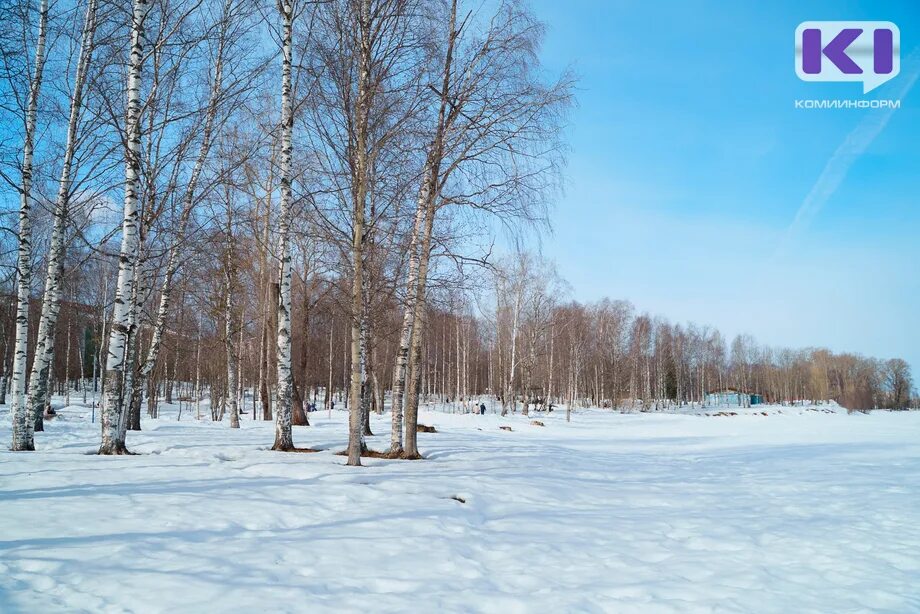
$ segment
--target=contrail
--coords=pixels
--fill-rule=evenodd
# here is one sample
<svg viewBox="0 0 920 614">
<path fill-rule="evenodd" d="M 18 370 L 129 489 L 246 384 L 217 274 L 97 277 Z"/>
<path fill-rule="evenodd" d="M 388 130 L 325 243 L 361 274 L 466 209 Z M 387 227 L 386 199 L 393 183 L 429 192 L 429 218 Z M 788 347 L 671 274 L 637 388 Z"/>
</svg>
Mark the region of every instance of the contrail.
<svg viewBox="0 0 920 614">
<path fill-rule="evenodd" d="M 813 220 L 836 191 L 845 178 L 851 166 L 869 147 L 888 124 L 896 109 L 889 108 L 882 112 L 869 112 L 841 143 L 826 164 L 819 177 L 798 209 L 777 250 L 777 255 L 782 254 L 788 244 L 793 238 L 807 229 Z M 903 99 L 909 92 L 920 75 L 920 47 L 908 56 L 903 63 L 908 70 L 901 89 L 896 99 Z"/>
</svg>

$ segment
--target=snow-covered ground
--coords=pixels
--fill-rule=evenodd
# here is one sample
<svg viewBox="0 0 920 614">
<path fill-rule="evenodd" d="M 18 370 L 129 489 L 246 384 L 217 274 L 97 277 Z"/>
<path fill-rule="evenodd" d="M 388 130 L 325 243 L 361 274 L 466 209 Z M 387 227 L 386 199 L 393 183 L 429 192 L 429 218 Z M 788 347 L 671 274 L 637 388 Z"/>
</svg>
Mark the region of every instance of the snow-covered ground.
<svg viewBox="0 0 920 614">
<path fill-rule="evenodd" d="M 563 412 L 509 418 L 422 412 L 422 421 L 440 432 L 419 435 L 425 462 L 367 459 L 365 468 L 349 468 L 333 452 L 345 447 L 345 412 L 311 414 L 315 426 L 295 429 L 295 443 L 325 449 L 316 455 L 271 453 L 272 425 L 244 420 L 242 430 L 173 414 L 143 422 L 143 433 L 129 433 L 129 446 L 138 456 L 109 458 L 94 456 L 98 433 L 86 410 L 70 407 L 37 437 L 38 453 L 0 453 L 0 612 L 92 611 L 185 612 L 227 611 L 606 612 L 712 611 L 783 612 L 920 611 L 920 412 L 853 414 L 778 408 L 732 416 L 622 414 L 581 409 L 567 425 Z M 374 419 L 371 447 L 386 447 L 389 415 Z M 0 440 L 9 441 L 9 414 L 2 410 Z"/>
</svg>

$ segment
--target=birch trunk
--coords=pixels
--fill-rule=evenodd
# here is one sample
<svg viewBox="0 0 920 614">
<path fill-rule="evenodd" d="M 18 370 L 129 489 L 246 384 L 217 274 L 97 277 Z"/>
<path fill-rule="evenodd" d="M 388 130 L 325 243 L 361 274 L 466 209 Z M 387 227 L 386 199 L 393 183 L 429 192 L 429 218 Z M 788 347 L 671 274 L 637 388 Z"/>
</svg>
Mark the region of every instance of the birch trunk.
<svg viewBox="0 0 920 614">
<path fill-rule="evenodd" d="M 271 315 L 274 297 L 270 290 L 271 285 L 268 271 L 267 248 L 269 241 L 269 235 L 272 204 L 272 187 L 274 183 L 275 151 L 273 146 L 272 158 L 270 162 L 265 201 L 265 214 L 261 240 L 259 244 L 260 298 L 261 320 L 260 325 L 258 388 L 263 421 L 271 421 L 272 417 L 268 382 L 269 374 L 268 346 L 269 342 L 269 329 L 273 319 Z M 255 409 L 252 418 L 257 419 Z"/>
<path fill-rule="evenodd" d="M 106 326 L 108 319 L 106 315 L 106 311 L 108 303 L 108 291 L 109 281 L 107 275 L 103 280 L 103 292 L 99 312 L 99 342 L 94 355 L 94 372 L 93 393 L 100 393 L 104 386 L 104 381 L 103 358 L 106 353 L 106 345 L 105 340 L 107 339 Z"/>
<path fill-rule="evenodd" d="M 446 120 L 454 47 L 457 36 L 456 23 L 457 1 L 453 0 L 448 28 L 448 40 L 440 94 L 439 108 L 435 134 L 430 147 L 420 190 L 420 195 L 426 198 L 423 229 L 419 248 L 417 280 L 414 296 L 411 300 L 412 322 L 410 335 L 408 375 L 406 381 L 405 406 L 405 438 L 403 459 L 420 459 L 417 443 L 419 392 L 421 373 L 421 346 L 425 323 L 424 319 L 427 276 L 430 260 L 433 225 L 439 193 L 438 181 L 443 151 L 443 141 L 447 127 Z"/>
<path fill-rule="evenodd" d="M 200 409 L 201 405 L 201 362 L 200 358 L 201 354 L 201 315 L 199 314 L 198 320 L 195 363 L 195 378 L 194 389 L 196 408 L 196 420 L 200 421 L 201 417 Z"/>
<path fill-rule="evenodd" d="M 405 407 L 405 420 L 406 426 L 403 458 L 410 460 L 422 459 L 417 446 L 417 434 L 420 378 L 421 374 L 421 341 L 424 330 L 424 300 L 417 300 L 415 305 L 414 324 L 411 334 L 410 347 L 410 358 L 408 368 Z M 420 258 L 420 272 L 416 295 L 424 297 L 425 276 L 427 272 L 428 258 L 423 254 Z"/>
<path fill-rule="evenodd" d="M 421 459 L 417 446 L 417 436 L 419 393 L 421 370 L 421 344 L 424 333 L 427 277 L 430 259 L 433 224 L 435 213 L 435 195 L 432 187 L 435 183 L 435 166 L 422 181 L 428 182 L 428 201 L 426 205 L 425 220 L 420 248 L 418 275 L 415 296 L 413 300 L 414 312 L 412 319 L 414 324 L 410 336 L 410 357 L 407 377 L 405 419 L 406 428 L 403 458 L 411 460 Z"/>
<path fill-rule="evenodd" d="M 138 358 L 140 347 L 140 331 L 137 325 L 139 296 L 142 296 L 141 287 L 142 280 L 141 265 L 144 257 L 140 255 L 135 265 L 134 281 L 132 285 L 132 297 L 129 304 L 129 322 L 128 327 L 131 333 L 128 337 L 127 352 L 124 367 L 124 402 L 119 423 L 119 439 L 124 442 L 127 430 L 140 430 L 140 405 L 142 390 L 137 386 L 139 369 Z M 138 219 L 143 219 L 143 212 L 141 212 Z M 168 378 L 168 367 L 165 371 Z"/>
<path fill-rule="evenodd" d="M 333 318 L 330 328 L 329 337 L 328 372 L 328 381 L 325 393 L 324 405 L 329 413 L 329 417 L 331 417 L 331 410 L 333 399 L 333 337 L 335 322 Z"/>
<path fill-rule="evenodd" d="M 303 315 L 301 322 L 301 328 L 304 333 L 304 338 L 300 348 L 298 371 L 302 380 L 302 386 L 298 386 L 296 377 L 292 379 L 294 400 L 292 407 L 292 424 L 298 426 L 309 426 L 308 412 L 309 408 L 309 372 L 308 367 L 309 349 L 306 337 L 310 330 L 310 304 L 311 290 L 315 290 L 315 283 L 312 287 L 307 282 L 309 263 L 305 258 L 304 267 L 304 287 L 302 307 Z"/>
<path fill-rule="evenodd" d="M 41 315 L 39 323 L 36 348 L 29 384 L 29 407 L 33 417 L 36 430 L 43 430 L 42 417 L 46 401 L 50 368 L 53 363 L 55 335 L 61 300 L 61 285 L 65 255 L 65 228 L 69 210 L 73 160 L 76 147 L 78 126 L 81 114 L 84 88 L 93 51 L 96 26 L 97 0 L 90 0 L 86 12 L 76 74 L 71 99 L 64 154 L 53 216 L 53 225 L 50 244 Z"/>
<path fill-rule="evenodd" d="M 10 339 L 6 334 L 6 325 L 3 326 L 4 338 L 4 346 L 2 358 L 2 364 L 3 374 L 0 378 L 0 405 L 6 405 L 6 401 L 9 385 L 10 369 L 11 369 L 9 361 L 10 353 Z"/>
<path fill-rule="evenodd" d="M 517 332 L 521 307 L 521 296 L 522 288 L 516 294 L 514 309 L 512 319 L 510 359 L 509 364 L 509 372 L 505 392 L 505 397 L 501 414 L 503 416 L 507 416 L 507 404 L 509 400 L 512 406 L 512 411 L 516 413 L 516 401 L 514 397 L 514 379 L 516 367 L 516 345 Z M 520 283 L 524 284 L 523 277 Z"/>
<path fill-rule="evenodd" d="M 361 319 L 361 350 L 360 352 L 362 361 L 361 370 L 361 408 L 362 430 L 362 441 L 361 443 L 362 453 L 367 449 L 365 437 L 373 435 L 370 426 L 371 392 L 370 384 L 371 380 L 372 366 L 369 362 L 368 349 L 369 326 L 368 325 L 368 312 L 369 308 L 365 301 Z"/>
<path fill-rule="evenodd" d="M 391 443 L 389 455 L 395 457 L 403 454 L 403 404 L 411 336 L 415 313 L 414 305 L 418 275 L 419 255 L 419 241 L 428 201 L 427 192 L 429 185 L 428 181 L 424 181 L 419 193 L 410 244 L 406 291 L 406 303 L 397 354 L 395 361 L 391 403 Z M 427 170 L 424 176 L 428 175 Z"/>
<path fill-rule="evenodd" d="M 553 389 L 552 389 L 554 370 L 553 371 L 554 353 L 554 340 L 555 336 L 554 332 L 555 328 L 554 323 L 550 329 L 549 356 L 549 364 L 545 405 L 552 405 L 552 395 Z"/>
<path fill-rule="evenodd" d="M 384 402 L 384 394 L 376 369 L 371 372 L 371 384 L 373 391 L 373 399 L 374 410 L 378 415 L 382 415 Z M 373 355 L 371 362 L 375 362 Z"/>
<path fill-rule="evenodd" d="M 262 410 L 262 421 L 268 421 L 272 420 L 268 386 L 268 331 L 270 320 L 268 309 L 269 302 L 268 293 L 268 283 L 266 283 L 262 293 L 262 320 L 260 334 L 259 359 L 259 376 L 258 386 L 260 403 Z M 256 419 L 255 412 L 253 418 Z"/>
<path fill-rule="evenodd" d="M 64 380 L 65 388 L 65 406 L 70 406 L 70 394 L 71 390 L 70 379 L 70 366 L 71 348 L 72 326 L 72 316 L 70 316 L 67 321 L 65 355 L 65 376 Z"/>
<path fill-rule="evenodd" d="M 243 356 L 244 346 L 244 327 L 241 321 L 237 326 L 239 330 L 236 353 L 237 370 L 236 374 L 237 388 L 237 400 L 240 413 L 245 413 L 245 382 L 243 374 L 243 367 L 244 361 Z"/>
<path fill-rule="evenodd" d="M 238 394 L 237 354 L 236 354 L 234 330 L 234 305 L 233 301 L 235 270 L 233 251 L 232 216 L 232 206 L 228 201 L 226 258 L 225 271 L 225 338 L 227 377 L 227 402 L 229 403 L 231 428 L 240 428 Z"/>
<path fill-rule="evenodd" d="M 459 317 L 455 317 L 455 379 L 455 401 L 457 404 L 460 411 L 463 411 L 464 403 L 461 387 L 461 351 L 460 328 Z"/>
<path fill-rule="evenodd" d="M 276 366 L 277 360 L 272 360 L 271 348 L 276 346 L 276 336 L 272 337 L 272 330 L 277 331 L 277 317 L 279 293 L 277 283 L 273 280 L 274 274 L 266 285 L 265 317 L 267 324 L 265 331 L 265 343 L 263 360 L 265 374 L 262 384 L 264 392 L 263 401 L 263 418 L 267 421 L 274 421 L 272 409 L 275 400 L 273 396 L 276 388 L 271 382 L 272 377 L 277 379 L 277 371 L 272 369 Z"/>
<path fill-rule="evenodd" d="M 11 385 L 12 451 L 34 451 L 34 440 L 33 425 L 26 401 L 26 376 L 28 347 L 29 303 L 32 276 L 31 271 L 32 248 L 31 203 L 32 172 L 38 100 L 40 93 L 46 56 L 45 50 L 47 37 L 48 0 L 41 0 L 40 7 L 34 71 L 30 86 L 25 122 L 19 219 L 18 276 L 15 340 Z"/>
<path fill-rule="evenodd" d="M 352 245 L 353 277 L 351 303 L 351 368 L 349 420 L 348 466 L 360 466 L 363 443 L 363 408 L 361 400 L 364 386 L 363 341 L 364 296 L 364 253 L 365 211 L 367 195 L 367 147 L 370 91 L 369 87 L 371 43 L 371 16 L 369 0 L 361 0 L 360 6 L 358 30 L 360 41 L 355 131 L 355 174 L 353 188 L 353 238 Z"/>
<path fill-rule="evenodd" d="M 124 210 L 118 274 L 106 366 L 104 405 L 101 412 L 102 439 L 99 453 L 109 455 L 127 453 L 122 425 L 125 396 L 126 352 L 131 335 L 131 316 L 133 311 L 135 267 L 139 249 L 139 228 L 138 199 L 141 137 L 140 130 L 141 103 L 140 99 L 141 75 L 144 57 L 143 49 L 144 23 L 149 7 L 148 0 L 133 0 L 131 36 L 131 49 L 127 82 L 126 147 Z"/>
<path fill-rule="evenodd" d="M 293 4 L 290 0 L 280 0 L 278 6 L 283 22 L 282 50 L 281 133 L 279 242 L 279 275 L 277 317 L 277 394 L 274 450 L 289 451 L 294 449 L 292 434 L 292 412 L 291 317 L 291 251 L 290 234 L 292 190 L 291 183 L 293 112 L 291 92 Z"/>
</svg>

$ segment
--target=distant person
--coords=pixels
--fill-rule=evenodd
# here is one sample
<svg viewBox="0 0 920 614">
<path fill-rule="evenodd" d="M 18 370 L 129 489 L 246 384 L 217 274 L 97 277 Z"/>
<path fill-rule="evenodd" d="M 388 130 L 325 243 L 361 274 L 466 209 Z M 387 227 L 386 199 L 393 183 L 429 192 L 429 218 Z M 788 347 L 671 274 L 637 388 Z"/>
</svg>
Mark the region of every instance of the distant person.
<svg viewBox="0 0 920 614">
<path fill-rule="evenodd" d="M 486 407 L 484 403 L 481 403 L 479 407 L 480 413 L 480 415 L 485 415 L 486 411 Z"/>
<path fill-rule="evenodd" d="M 334 410 L 335 406 L 335 404 L 334 400 L 330 402 L 330 410 Z"/>
</svg>

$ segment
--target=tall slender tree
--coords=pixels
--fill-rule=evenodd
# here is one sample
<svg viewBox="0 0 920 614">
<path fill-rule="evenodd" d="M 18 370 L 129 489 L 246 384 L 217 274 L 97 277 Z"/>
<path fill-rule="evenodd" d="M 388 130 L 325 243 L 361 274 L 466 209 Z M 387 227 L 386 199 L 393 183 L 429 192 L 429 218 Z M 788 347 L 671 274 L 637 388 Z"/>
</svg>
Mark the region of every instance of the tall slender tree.
<svg viewBox="0 0 920 614">
<path fill-rule="evenodd" d="M 77 147 L 78 131 L 83 105 L 84 91 L 95 45 L 94 41 L 97 25 L 97 0 L 89 0 L 86 10 L 76 71 L 70 102 L 70 107 L 57 196 L 53 213 L 53 225 L 49 247 L 46 277 L 34 359 L 29 384 L 29 404 L 34 420 L 36 430 L 42 430 L 42 416 L 46 401 L 50 368 L 54 358 L 54 343 L 62 292 L 61 286 L 65 256 L 65 235 L 70 206 L 73 175 L 73 162 Z"/>
<path fill-rule="evenodd" d="M 429 184 L 419 192 L 425 194 L 425 221 L 420 241 L 418 275 L 413 302 L 406 307 L 413 309 L 406 383 L 404 458 L 420 458 L 415 434 L 418 412 L 421 350 L 424 333 L 427 279 L 430 267 L 436 213 L 444 206 L 464 207 L 499 217 L 505 224 L 540 221 L 542 206 L 556 180 L 561 159 L 559 139 L 562 113 L 571 98 L 571 79 L 567 74 L 555 83 L 544 84 L 537 55 L 543 28 L 520 2 L 513 0 L 499 2 L 491 19 L 472 19 L 472 12 L 458 22 L 458 1 L 451 0 L 447 33 L 439 46 L 443 60 L 438 77 L 439 87 L 432 87 L 430 137 L 423 180 Z M 484 24 L 478 32 L 472 23 Z"/>
<path fill-rule="evenodd" d="M 290 234 L 292 215 L 292 162 L 293 102 L 292 81 L 294 0 L 278 0 L 278 9 L 281 20 L 281 44 L 282 64 L 281 93 L 280 202 L 278 240 L 279 267 L 278 271 L 277 330 L 277 390 L 274 451 L 290 451 L 294 449 L 292 430 L 292 398 L 293 394 L 291 316 L 292 252 Z"/>
<path fill-rule="evenodd" d="M 227 189 L 225 194 L 226 218 L 226 234 L 224 276 L 225 289 L 224 332 L 224 338 L 226 354 L 227 388 L 225 399 L 229 408 L 231 428 L 240 428 L 238 389 L 239 384 L 237 371 L 238 365 L 238 349 L 236 343 L 236 313 L 234 297 L 236 289 L 236 265 L 234 249 L 234 230 L 233 203 Z"/>
<path fill-rule="evenodd" d="M 41 0 L 39 7 L 38 33 L 35 51 L 34 71 L 30 83 L 24 123 L 24 137 L 21 172 L 19 227 L 17 305 L 11 388 L 12 443 L 10 448 L 14 451 L 29 451 L 34 449 L 33 419 L 28 408 L 26 394 L 26 377 L 29 331 L 29 306 L 32 278 L 31 264 L 32 258 L 32 189 L 33 163 L 39 98 L 44 74 L 49 14 L 48 0 Z"/>
<path fill-rule="evenodd" d="M 106 364 L 104 399 L 100 420 L 102 437 L 99 454 L 108 455 L 126 454 L 126 385 L 128 349 L 136 332 L 133 327 L 136 296 L 137 261 L 140 247 L 139 226 L 139 203 L 141 136 L 141 81 L 144 62 L 144 25 L 150 6 L 148 0 L 133 0 L 131 15 L 131 43 L 127 81 L 127 101 L 125 121 L 125 167 L 122 233 L 117 280 Z"/>
</svg>

